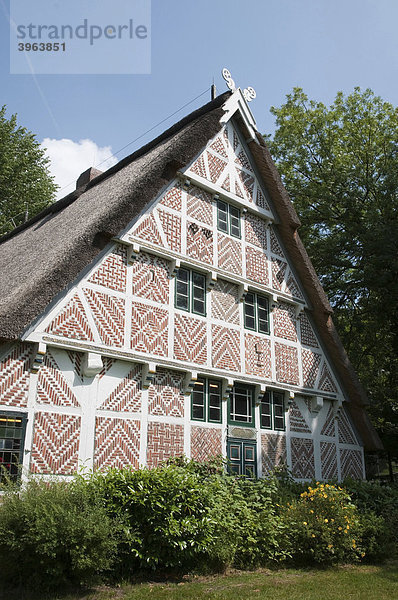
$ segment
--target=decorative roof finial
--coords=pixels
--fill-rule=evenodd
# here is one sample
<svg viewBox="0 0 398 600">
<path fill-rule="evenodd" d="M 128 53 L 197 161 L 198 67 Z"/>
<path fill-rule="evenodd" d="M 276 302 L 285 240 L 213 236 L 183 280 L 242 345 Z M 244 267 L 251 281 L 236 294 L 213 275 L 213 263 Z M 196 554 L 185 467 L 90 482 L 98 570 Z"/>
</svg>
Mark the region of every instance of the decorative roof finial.
<svg viewBox="0 0 398 600">
<path fill-rule="evenodd" d="M 227 84 L 227 86 L 233 93 L 236 89 L 235 83 L 233 79 L 230 72 L 227 68 L 223 68 L 222 75 Z M 249 102 L 255 98 L 256 98 L 256 93 L 253 87 L 249 86 L 243 90 L 243 95 L 246 101 Z"/>
</svg>

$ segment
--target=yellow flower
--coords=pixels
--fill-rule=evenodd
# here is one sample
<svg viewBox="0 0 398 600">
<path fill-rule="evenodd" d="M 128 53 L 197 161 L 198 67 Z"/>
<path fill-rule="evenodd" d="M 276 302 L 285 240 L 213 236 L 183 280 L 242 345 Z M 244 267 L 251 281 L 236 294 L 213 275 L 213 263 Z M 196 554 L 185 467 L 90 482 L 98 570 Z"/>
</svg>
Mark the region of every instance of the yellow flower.
<svg viewBox="0 0 398 600">
<path fill-rule="evenodd" d="M 302 523 L 305 525 L 307 525 L 307 522 L 305 521 Z"/>
<path fill-rule="evenodd" d="M 331 545 L 330 543 L 328 546 L 329 549 L 333 547 L 332 543 Z"/>
<path fill-rule="evenodd" d="M 324 521 L 326 523 L 328 523 L 328 519 L 325 518 Z"/>
<path fill-rule="evenodd" d="M 311 509 L 310 512 L 312 514 L 315 512 Z"/>
<path fill-rule="evenodd" d="M 310 537 L 315 538 L 315 534 L 311 534 L 313 535 Z"/>
<path fill-rule="evenodd" d="M 347 531 L 350 527 L 348 524 L 346 527 Z"/>
<path fill-rule="evenodd" d="M 341 531 L 342 529 L 341 525 L 340 527 L 339 525 L 338 530 Z"/>
<path fill-rule="evenodd" d="M 323 496 L 326 500 L 328 498 L 327 494 L 324 494 Z"/>
</svg>

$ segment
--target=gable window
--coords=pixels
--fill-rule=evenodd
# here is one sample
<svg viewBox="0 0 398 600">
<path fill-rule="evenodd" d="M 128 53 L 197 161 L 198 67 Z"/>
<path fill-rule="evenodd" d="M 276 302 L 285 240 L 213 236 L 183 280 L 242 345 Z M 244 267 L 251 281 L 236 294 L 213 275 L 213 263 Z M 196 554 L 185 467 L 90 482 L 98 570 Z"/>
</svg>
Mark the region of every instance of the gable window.
<svg viewBox="0 0 398 600">
<path fill-rule="evenodd" d="M 282 392 L 272 391 L 266 391 L 262 399 L 260 405 L 260 426 L 264 429 L 271 429 L 281 431 L 285 431 L 284 395 Z"/>
<path fill-rule="evenodd" d="M 236 207 L 229 204 L 221 200 L 218 200 L 217 205 L 217 224 L 218 230 L 222 231 L 229 234 L 234 237 L 241 238 L 240 221 L 240 210 Z"/>
<path fill-rule="evenodd" d="M 269 334 L 270 332 L 269 317 L 269 302 L 266 297 L 253 293 L 247 293 L 244 299 L 244 322 L 245 328 L 262 333 Z"/>
<path fill-rule="evenodd" d="M 202 378 L 198 378 L 193 389 L 191 397 L 191 416 L 192 420 L 204 421 L 220 423 L 222 419 L 221 410 L 221 383 L 216 380 Z"/>
<path fill-rule="evenodd" d="M 183 268 L 177 269 L 176 279 L 175 302 L 175 307 L 190 312 L 201 315 L 206 315 L 206 301 L 205 297 L 206 289 L 206 279 L 205 275 Z"/>
<path fill-rule="evenodd" d="M 0 482 L 8 477 L 12 480 L 16 480 L 20 472 L 20 466 L 23 460 L 23 452 L 26 423 L 26 415 L 17 413 L 6 413 L 0 413 Z"/>
<path fill-rule="evenodd" d="M 237 424 L 247 426 L 254 427 L 254 396 L 252 387 L 238 384 L 236 384 L 231 391 L 229 402 L 229 422 L 232 424 Z"/>
</svg>

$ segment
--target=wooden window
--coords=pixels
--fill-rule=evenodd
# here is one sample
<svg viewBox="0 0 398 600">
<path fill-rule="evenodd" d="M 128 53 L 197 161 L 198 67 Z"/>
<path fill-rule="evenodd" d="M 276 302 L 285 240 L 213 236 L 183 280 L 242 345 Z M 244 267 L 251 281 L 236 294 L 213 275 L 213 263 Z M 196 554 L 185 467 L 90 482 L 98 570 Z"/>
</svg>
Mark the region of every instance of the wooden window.
<svg viewBox="0 0 398 600">
<path fill-rule="evenodd" d="M 268 334 L 270 333 L 269 322 L 269 302 L 266 297 L 253 293 L 247 293 L 244 299 L 244 322 L 245 328 L 262 333 Z"/>
<path fill-rule="evenodd" d="M 234 237 L 241 238 L 240 209 L 225 202 L 221 200 L 218 200 L 217 205 L 217 222 L 218 230 L 222 231 L 229 234 Z"/>
<path fill-rule="evenodd" d="M 247 426 L 254 427 L 254 402 L 253 387 L 236 384 L 231 392 L 229 402 L 229 422 L 232 424 L 237 424 Z"/>
<path fill-rule="evenodd" d="M 190 312 L 201 315 L 206 315 L 206 278 L 203 274 L 194 272 L 184 268 L 180 268 L 177 272 L 176 277 L 175 300 L 175 307 Z"/>
<path fill-rule="evenodd" d="M 260 426 L 264 429 L 273 429 L 279 431 L 285 431 L 285 425 L 284 396 L 283 392 L 271 391 L 267 391 L 262 398 L 260 405 Z"/>
<path fill-rule="evenodd" d="M 220 423 L 222 419 L 221 408 L 221 384 L 219 381 L 205 378 L 198 378 L 191 395 L 191 416 L 192 420 L 206 421 L 211 422 Z"/>
<path fill-rule="evenodd" d="M 24 443 L 26 424 L 26 415 L 17 413 L 11 413 L 5 412 L 0 414 L 0 482 L 8 477 L 12 480 L 16 480 L 20 473 L 20 465 L 22 464 Z"/>
</svg>

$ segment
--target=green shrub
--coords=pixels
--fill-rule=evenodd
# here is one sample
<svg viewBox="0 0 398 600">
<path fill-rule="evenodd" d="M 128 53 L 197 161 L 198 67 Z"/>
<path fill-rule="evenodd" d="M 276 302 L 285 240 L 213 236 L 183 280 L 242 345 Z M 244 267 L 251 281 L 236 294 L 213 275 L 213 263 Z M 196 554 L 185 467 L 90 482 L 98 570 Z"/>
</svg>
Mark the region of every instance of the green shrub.
<svg viewBox="0 0 398 600">
<path fill-rule="evenodd" d="M 93 476 L 90 483 L 104 499 L 104 504 L 110 516 L 123 522 L 123 532 L 119 540 L 119 567 L 125 577 L 137 570 L 154 569 L 174 569 L 189 568 L 196 564 L 197 557 L 206 553 L 211 544 L 215 524 L 210 515 L 211 501 L 208 489 L 202 485 L 200 477 L 189 469 L 172 464 L 151 470 L 143 469 L 134 471 L 127 469 L 111 469 L 103 474 L 97 474 Z"/>
<path fill-rule="evenodd" d="M 365 515 L 371 512 L 378 516 L 383 518 L 387 526 L 387 532 L 384 538 L 384 544 L 387 548 L 387 554 L 393 555 L 398 553 L 398 484 L 383 485 L 376 481 L 360 481 L 348 479 L 342 484 L 348 490 L 352 498 L 360 513 Z M 384 532 L 385 527 L 381 528 Z"/>
<path fill-rule="evenodd" d="M 353 562 L 357 560 L 364 554 L 360 542 L 360 524 L 357 511 L 346 491 L 333 485 L 316 483 L 314 487 L 308 487 L 308 491 L 302 493 L 299 498 L 288 505 L 284 513 L 285 523 L 289 532 L 288 537 L 290 542 L 293 561 L 297 564 L 313 565 L 311 564 L 325 565 L 344 562 Z"/>
<path fill-rule="evenodd" d="M 111 567 L 116 549 L 116 542 L 113 534 L 114 528 L 103 507 L 97 498 L 87 486 L 77 481 L 73 483 L 31 481 L 20 493 L 10 492 L 4 496 L 0 505 L 0 549 L 1 579 L 3 584 L 21 585 L 28 582 L 30 587 L 50 588 L 66 584 L 77 584 L 90 582 L 100 573 Z"/>
</svg>

